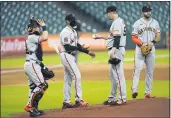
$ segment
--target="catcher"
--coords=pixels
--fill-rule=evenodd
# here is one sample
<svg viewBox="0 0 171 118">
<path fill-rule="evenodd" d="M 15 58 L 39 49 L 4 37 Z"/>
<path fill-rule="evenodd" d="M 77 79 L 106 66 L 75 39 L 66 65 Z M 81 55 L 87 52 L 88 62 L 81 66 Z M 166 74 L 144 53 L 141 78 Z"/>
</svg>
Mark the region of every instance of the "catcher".
<svg viewBox="0 0 171 118">
<path fill-rule="evenodd" d="M 152 10 L 149 5 L 142 7 L 142 11 L 143 17 L 136 21 L 133 26 L 132 37 L 132 41 L 136 44 L 135 57 L 135 67 L 133 75 L 132 94 L 132 98 L 136 98 L 138 95 L 138 90 L 139 76 L 143 66 L 143 65 L 145 61 L 146 66 L 146 70 L 145 89 L 145 98 L 151 98 L 155 97 L 151 95 L 152 86 L 153 76 L 154 67 L 155 59 L 155 43 L 159 42 L 160 40 L 160 28 L 158 23 L 155 19 L 151 18 L 151 10 Z"/>
<path fill-rule="evenodd" d="M 29 96 L 27 105 L 23 108 L 28 112 L 29 112 L 31 117 L 35 117 L 37 116 L 44 115 L 44 111 L 40 110 L 38 110 L 38 105 L 40 100 L 43 96 L 44 92 L 46 91 L 48 87 L 48 83 L 45 81 L 47 80 L 53 77 L 54 77 L 54 73 L 46 67 L 44 65 L 42 62 L 43 60 L 43 53 L 41 45 L 41 43 L 48 40 L 48 32 L 45 25 L 44 21 L 39 19 L 37 20 L 32 17 L 30 20 L 30 22 L 28 25 L 27 29 L 28 35 L 26 41 L 25 39 L 26 55 L 26 61 L 24 65 L 24 69 L 25 73 L 28 77 L 28 84 L 30 89 L 29 92 Z M 42 31 L 42 33 L 40 29 L 44 30 Z"/>
</svg>

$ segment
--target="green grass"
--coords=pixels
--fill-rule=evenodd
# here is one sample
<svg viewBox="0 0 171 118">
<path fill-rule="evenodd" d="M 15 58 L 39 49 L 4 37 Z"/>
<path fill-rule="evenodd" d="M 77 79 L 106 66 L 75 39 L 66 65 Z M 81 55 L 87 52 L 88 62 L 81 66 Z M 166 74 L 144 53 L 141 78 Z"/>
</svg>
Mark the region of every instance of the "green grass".
<svg viewBox="0 0 171 118">
<path fill-rule="evenodd" d="M 79 63 L 83 63 L 96 62 L 107 63 L 108 57 L 107 52 L 105 51 L 103 52 L 96 52 L 96 58 L 92 59 L 91 58 L 91 57 L 85 54 L 81 53 L 79 55 Z M 1 62 L 1 68 L 23 68 L 23 64 L 25 63 L 25 57 L 19 57 L 21 58 L 16 58 L 2 59 Z M 44 64 L 48 65 L 52 65 L 61 64 L 59 56 L 55 55 L 57 54 L 54 54 L 50 55 L 45 55 L 44 58 Z M 156 59 L 156 63 L 161 64 L 161 63 L 168 64 L 169 64 L 169 56 L 168 57 L 162 58 L 158 58 Z M 169 55 L 169 51 L 168 49 L 163 49 L 165 50 L 156 50 L 156 55 Z M 126 52 L 125 59 L 128 58 L 134 58 L 134 50 L 127 50 Z M 125 64 L 132 64 L 135 62 L 133 61 L 128 61 L 130 62 L 125 62 Z"/>
<path fill-rule="evenodd" d="M 28 90 L 28 86 L 24 85 L 26 86 L 1 86 L 1 117 L 8 117 L 10 113 L 11 114 L 17 113 L 20 112 L 25 112 L 23 108 L 27 102 Z M 110 90 L 110 81 L 82 81 L 83 93 L 83 98 L 91 104 L 99 104 L 106 100 L 109 94 Z M 41 101 L 40 104 L 39 108 L 42 109 L 46 109 L 61 108 L 62 104 L 63 94 L 63 82 L 61 81 L 57 81 L 57 82 L 49 84 L 49 87 Z M 153 90 L 152 92 L 155 96 L 160 97 L 168 97 L 169 95 L 169 80 L 164 80 L 162 81 L 158 80 L 154 80 L 153 85 Z M 144 81 L 140 81 L 139 86 L 139 94 L 138 99 L 143 98 L 144 98 Z M 127 96 L 128 100 L 131 100 L 131 85 L 132 81 L 130 80 L 126 80 L 127 86 Z M 74 93 L 72 88 L 72 100 L 74 103 Z"/>
<path fill-rule="evenodd" d="M 23 108 L 27 102 L 28 92 L 28 86 L 26 85 L 20 86 L 22 85 L 16 85 L 14 86 L 1 86 L 1 117 L 8 117 L 10 113 L 11 114 L 21 112 L 25 112 Z M 91 104 L 99 104 L 106 100 L 109 94 L 110 90 L 110 82 L 108 81 L 82 81 L 83 91 L 83 98 Z M 62 106 L 63 92 L 63 82 L 61 81 L 57 81 L 57 82 L 49 84 L 49 88 L 46 92 L 44 97 L 43 98 L 40 103 L 40 108 L 43 109 L 48 109 L 59 108 Z M 169 80 L 154 80 L 153 85 L 153 89 L 152 94 L 156 95 L 158 97 L 168 97 L 169 95 Z M 94 62 L 101 63 L 106 63 L 108 59 L 107 52 L 105 51 L 103 52 L 98 52 L 96 53 L 96 57 L 95 59 L 91 59 L 90 57 L 85 54 L 80 54 L 79 57 L 79 63 L 89 63 L 91 62 L 96 63 Z M 23 65 L 25 61 L 25 57 L 19 57 L 21 58 L 17 58 L 3 59 L 1 61 L 1 68 L 23 68 Z M 45 55 L 44 58 L 44 63 L 47 65 L 52 65 L 61 64 L 59 57 L 59 56 L 55 55 Z M 139 86 L 139 94 L 138 98 L 143 98 L 144 96 L 144 81 L 140 81 Z M 166 58 L 156 58 L 156 63 L 159 64 L 169 64 L 169 57 L 164 57 Z M 132 81 L 131 80 L 127 80 L 127 96 L 128 100 L 131 100 L 131 85 Z M 134 51 L 129 49 L 126 53 L 125 57 L 126 59 L 135 57 L 134 56 Z M 156 50 L 156 55 L 169 55 L 169 50 Z M 72 88 L 72 100 L 74 103 L 74 93 Z M 127 61 L 124 63 L 129 64 L 133 64 L 133 61 Z"/>
</svg>

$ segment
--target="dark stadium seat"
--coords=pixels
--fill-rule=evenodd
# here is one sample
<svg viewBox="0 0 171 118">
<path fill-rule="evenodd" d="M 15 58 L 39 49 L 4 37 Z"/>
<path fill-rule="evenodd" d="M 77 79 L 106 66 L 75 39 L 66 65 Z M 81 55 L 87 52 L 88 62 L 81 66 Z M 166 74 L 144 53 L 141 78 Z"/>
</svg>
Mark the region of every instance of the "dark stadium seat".
<svg viewBox="0 0 171 118">
<path fill-rule="evenodd" d="M 50 34 L 54 34 L 58 33 L 62 30 L 65 25 L 64 19 L 66 14 L 71 11 L 65 9 L 59 2 L 39 2 L 41 1 L 35 2 L 26 2 L 22 1 L 22 2 L 7 1 L 5 2 L 1 2 L 1 36 L 13 36 L 24 35 L 25 33 L 25 29 L 28 22 L 29 17 L 33 15 L 37 18 L 43 18 L 46 22 Z M 102 14 L 106 9 L 108 6 L 113 5 L 117 6 L 118 10 L 118 14 L 123 18 L 127 26 L 127 29 L 132 29 L 132 26 L 135 21 L 141 17 L 141 10 L 142 6 L 146 4 L 146 2 L 127 2 L 121 1 L 123 2 L 112 1 L 92 2 L 94 1 L 88 2 L 79 2 L 75 1 L 73 2 L 69 2 L 71 7 L 76 8 L 75 10 L 78 10 L 81 14 L 85 14 L 88 15 L 85 20 L 86 21 L 80 21 L 82 27 L 82 31 L 85 32 L 98 32 L 99 29 L 91 26 L 96 22 L 101 26 L 104 31 L 108 30 L 107 27 L 111 26 L 111 21 L 107 20 L 107 15 Z M 158 21 L 159 21 L 161 28 L 162 31 L 168 31 L 169 29 L 169 2 L 164 2 L 159 1 L 155 2 L 148 2 L 151 6 L 153 10 L 152 11 L 152 16 Z M 89 19 L 89 17 L 92 17 L 92 20 L 96 20 L 88 23 L 86 19 Z"/>
</svg>

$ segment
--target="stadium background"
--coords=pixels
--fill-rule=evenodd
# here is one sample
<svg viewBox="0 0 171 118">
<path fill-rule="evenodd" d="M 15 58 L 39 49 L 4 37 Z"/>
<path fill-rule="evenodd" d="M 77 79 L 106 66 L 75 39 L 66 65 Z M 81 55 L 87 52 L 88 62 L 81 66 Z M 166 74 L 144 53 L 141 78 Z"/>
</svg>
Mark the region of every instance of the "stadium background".
<svg viewBox="0 0 171 118">
<path fill-rule="evenodd" d="M 71 13 L 75 14 L 76 17 L 81 26 L 81 35 L 80 39 L 81 43 L 84 43 L 88 45 L 91 45 L 91 49 L 104 50 L 105 48 L 105 41 L 97 41 L 91 40 L 91 33 L 107 32 L 112 22 L 112 21 L 108 20 L 106 15 L 103 14 L 107 6 L 112 5 L 117 6 L 119 16 L 124 19 L 127 27 L 127 43 L 126 48 L 131 49 L 135 47 L 131 40 L 131 35 L 132 27 L 133 23 L 141 17 L 141 9 L 143 5 L 147 4 L 147 2 L 114 2 L 110 1 L 111 2 L 2 2 L 1 7 L 1 35 L 2 39 L 7 39 L 5 40 L 1 40 L 1 56 L 10 52 L 14 53 L 17 52 L 23 52 L 25 47 L 24 42 L 25 37 L 21 37 L 26 34 L 25 29 L 28 23 L 28 19 L 32 16 L 39 18 L 43 18 L 47 25 L 47 28 L 50 34 L 49 39 L 49 43 L 43 43 L 44 51 L 52 51 L 53 49 L 48 46 L 55 41 L 58 43 L 59 39 L 59 35 L 58 35 L 65 26 L 64 17 L 65 19 L 66 14 Z M 153 10 L 152 11 L 152 17 L 157 20 L 160 24 L 161 30 L 161 41 L 157 45 L 157 47 L 162 48 L 166 48 L 168 43 L 168 39 L 169 25 L 169 2 L 162 2 L 148 2 L 151 6 Z"/>
<path fill-rule="evenodd" d="M 66 14 L 71 13 L 75 14 L 81 26 L 80 39 L 80 43 L 90 46 L 90 50 L 96 51 L 97 55 L 96 59 L 92 60 L 85 54 L 79 54 L 78 58 L 83 80 L 83 97 L 91 104 L 98 104 L 107 98 L 110 90 L 110 84 L 108 74 L 107 53 L 105 47 L 105 41 L 101 40 L 95 40 L 91 38 L 93 33 L 99 33 L 103 35 L 107 33 L 112 22 L 108 20 L 106 15 L 102 14 L 110 4 L 117 6 L 119 16 L 123 18 L 127 27 L 127 40 L 124 70 L 127 82 L 128 101 L 131 99 L 131 93 L 130 89 L 134 63 L 133 61 L 135 44 L 131 40 L 132 24 L 141 17 L 141 8 L 148 3 L 146 2 L 118 2 L 114 1 L 106 2 L 48 2 L 41 2 L 14 2 L 10 1 L 0 2 L 1 14 L 1 86 L 1 103 L 1 116 L 7 117 L 12 113 L 24 112 L 23 107 L 27 100 L 27 93 L 28 89 L 26 76 L 23 71 L 23 65 L 25 61 L 25 45 L 24 41 L 26 32 L 25 29 L 28 23 L 28 19 L 32 16 L 39 18 L 43 18 L 46 23 L 49 33 L 49 38 L 48 42 L 43 43 L 43 49 L 45 53 L 44 58 L 44 63 L 50 68 L 54 69 L 56 75 L 55 79 L 55 83 L 50 81 L 50 86 L 48 92 L 42 100 L 40 107 L 43 109 L 60 108 L 62 104 L 63 92 L 62 94 L 63 76 L 63 69 L 60 60 L 51 45 L 55 43 L 59 46 L 59 32 L 65 27 L 65 23 L 64 19 Z M 169 49 L 168 49 L 170 42 L 170 2 L 163 2 L 160 1 L 156 2 L 148 2 L 152 8 L 152 17 L 158 21 L 161 28 L 161 41 L 155 46 L 159 49 L 156 50 L 156 62 L 154 78 L 155 77 L 153 93 L 161 97 L 165 97 L 169 96 Z M 140 91 L 143 93 L 138 97 L 143 99 L 144 85 L 144 81 L 140 80 Z M 143 70 L 141 77 L 143 80 L 145 73 Z"/>
</svg>

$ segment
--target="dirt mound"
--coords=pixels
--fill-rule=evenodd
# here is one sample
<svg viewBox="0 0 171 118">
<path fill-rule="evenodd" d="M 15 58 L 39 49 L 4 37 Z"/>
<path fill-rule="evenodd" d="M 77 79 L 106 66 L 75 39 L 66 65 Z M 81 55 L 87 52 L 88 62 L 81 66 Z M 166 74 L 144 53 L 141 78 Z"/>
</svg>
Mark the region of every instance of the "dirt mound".
<svg viewBox="0 0 171 118">
<path fill-rule="evenodd" d="M 89 105 L 88 107 L 84 107 L 69 109 L 61 110 L 63 109 L 55 109 L 46 111 L 46 114 L 40 117 L 49 117 L 47 118 L 54 117 L 99 117 L 97 118 L 104 117 L 158 117 L 160 118 L 169 117 L 169 99 L 165 98 L 153 98 L 151 99 L 144 99 L 128 101 L 128 103 L 127 105 L 117 106 L 109 107 L 111 106 L 97 105 Z M 24 118 L 29 117 L 29 114 L 27 113 L 23 113 L 19 114 L 16 114 L 11 117 Z"/>
</svg>

